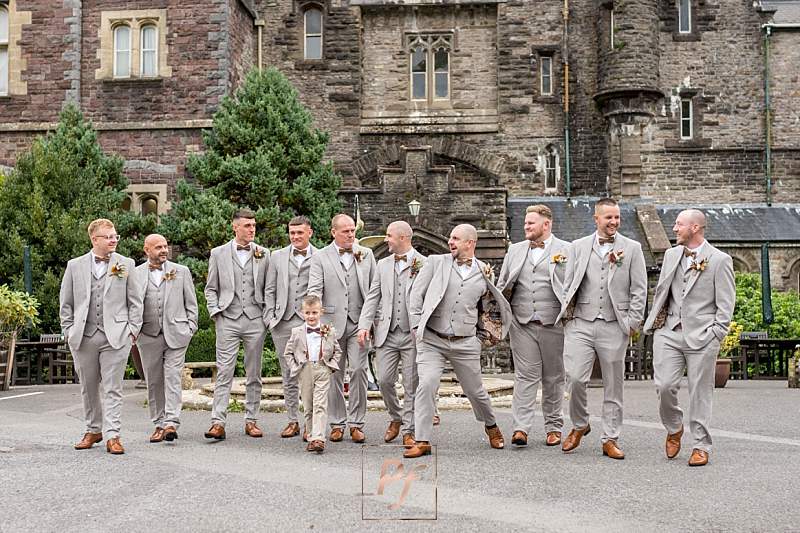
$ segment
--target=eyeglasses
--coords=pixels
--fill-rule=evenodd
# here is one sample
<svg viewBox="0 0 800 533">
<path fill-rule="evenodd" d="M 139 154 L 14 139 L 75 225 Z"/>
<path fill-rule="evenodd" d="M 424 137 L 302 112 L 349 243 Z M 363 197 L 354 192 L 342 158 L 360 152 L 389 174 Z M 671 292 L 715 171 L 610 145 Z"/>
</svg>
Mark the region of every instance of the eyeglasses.
<svg viewBox="0 0 800 533">
<path fill-rule="evenodd" d="M 110 234 L 108 235 L 94 235 L 93 237 L 101 238 L 105 239 L 109 241 L 118 241 L 121 237 L 117 234 Z"/>
</svg>

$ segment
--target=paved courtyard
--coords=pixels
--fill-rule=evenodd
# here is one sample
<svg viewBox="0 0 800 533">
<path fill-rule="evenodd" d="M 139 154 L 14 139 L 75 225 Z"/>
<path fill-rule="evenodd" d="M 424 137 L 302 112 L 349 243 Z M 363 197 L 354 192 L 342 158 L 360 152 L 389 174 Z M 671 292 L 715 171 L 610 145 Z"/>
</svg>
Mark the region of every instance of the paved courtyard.
<svg viewBox="0 0 800 533">
<path fill-rule="evenodd" d="M 688 438 L 678 459 L 669 462 L 663 455 L 664 431 L 659 424 L 652 382 L 625 382 L 625 426 L 620 443 L 628 456 L 621 463 L 602 457 L 599 442 L 601 389 L 590 389 L 593 431 L 572 456 L 544 445 L 541 416 L 528 448 L 493 451 L 471 411 L 444 411 L 436 436 L 436 492 L 432 483 L 432 458 L 418 481 L 409 476 L 416 462 L 404 461 L 405 469 L 386 485 L 383 500 L 376 496 L 382 460 L 400 457 L 400 448 L 372 446 L 365 449 L 348 441 L 330 445 L 322 457 L 305 452 L 299 439 L 281 439 L 278 434 L 285 422 L 284 414 L 264 413 L 260 423 L 267 435 L 261 440 L 244 436 L 242 413 L 230 414 L 227 441 L 211 443 L 202 438 L 211 416 L 202 410 L 185 412 L 178 442 L 151 444 L 146 441 L 152 429 L 144 405 L 145 393 L 126 382 L 122 440 L 126 448 L 125 456 L 110 456 L 102 447 L 76 452 L 71 446 L 83 433 L 78 386 L 18 387 L 0 394 L 0 533 L 26 531 L 189 531 L 193 532 L 321 530 L 550 531 L 800 531 L 800 423 L 800 390 L 787 389 L 785 382 L 755 381 L 730 383 L 726 389 L 716 391 L 712 425 L 715 449 L 708 467 L 688 468 Z M 387 420 L 384 412 L 369 412 L 366 431 L 369 444 L 380 444 Z M 497 409 L 500 426 L 510 443 L 510 408 Z M 403 506 L 393 513 L 386 505 L 397 501 L 405 483 L 409 486 Z M 436 521 L 390 520 L 399 517 L 430 516 L 435 511 Z"/>
</svg>

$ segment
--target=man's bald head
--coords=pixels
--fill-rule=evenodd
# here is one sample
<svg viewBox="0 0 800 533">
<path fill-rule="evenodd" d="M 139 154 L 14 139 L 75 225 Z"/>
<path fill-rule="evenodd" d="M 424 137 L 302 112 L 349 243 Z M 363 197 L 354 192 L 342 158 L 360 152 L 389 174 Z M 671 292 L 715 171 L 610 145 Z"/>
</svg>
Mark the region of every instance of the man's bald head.
<svg viewBox="0 0 800 533">
<path fill-rule="evenodd" d="M 704 234 L 706 226 L 706 217 L 704 213 L 697 209 L 687 209 L 680 212 L 677 217 L 673 230 L 676 236 L 676 241 L 678 245 L 682 245 L 692 249 L 699 247 L 705 240 Z"/>
<path fill-rule="evenodd" d="M 399 255 L 406 254 L 411 248 L 411 242 L 413 231 L 410 225 L 404 221 L 395 221 L 388 225 L 384 242 L 386 242 L 390 252 Z"/>
<path fill-rule="evenodd" d="M 390 223 L 387 228 L 387 232 L 397 233 L 397 235 L 406 237 L 411 238 L 413 234 L 413 231 L 410 225 L 405 221 L 400 220 Z"/>
<path fill-rule="evenodd" d="M 169 249 L 167 241 L 161 234 L 150 234 L 145 238 L 143 250 L 152 264 L 162 264 L 167 261 L 169 254 Z"/>
<path fill-rule="evenodd" d="M 356 230 L 355 223 L 351 217 L 345 214 L 338 214 L 332 218 L 331 225 L 331 234 L 334 239 L 334 241 L 339 248 L 351 249 L 355 241 L 355 236 Z"/>
<path fill-rule="evenodd" d="M 686 209 L 681 212 L 678 216 L 684 215 L 692 224 L 696 224 L 702 228 L 705 228 L 706 224 L 706 218 L 705 214 L 701 211 L 697 209 Z"/>
<path fill-rule="evenodd" d="M 469 224 L 460 224 L 452 230 L 451 234 L 456 233 L 462 236 L 463 239 L 468 240 L 477 241 L 479 236 L 475 227 Z"/>
<path fill-rule="evenodd" d="M 448 243 L 452 256 L 459 259 L 465 259 L 474 257 L 474 252 L 478 236 L 476 228 L 469 224 L 460 224 L 451 230 L 450 238 Z"/>
</svg>

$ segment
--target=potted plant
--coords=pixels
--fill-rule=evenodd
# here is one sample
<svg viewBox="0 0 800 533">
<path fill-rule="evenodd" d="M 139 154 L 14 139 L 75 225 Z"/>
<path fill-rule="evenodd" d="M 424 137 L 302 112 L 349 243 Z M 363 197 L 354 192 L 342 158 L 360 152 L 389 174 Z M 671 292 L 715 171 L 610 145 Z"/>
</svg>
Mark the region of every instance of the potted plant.
<svg viewBox="0 0 800 533">
<path fill-rule="evenodd" d="M 731 366 L 730 354 L 740 346 L 740 336 L 744 328 L 742 325 L 732 320 L 727 334 L 720 344 L 720 350 L 716 361 L 715 376 L 715 388 L 724 388 L 730 376 Z"/>
<path fill-rule="evenodd" d="M 36 326 L 39 322 L 36 299 L 24 292 L 11 290 L 7 285 L 0 285 L 0 390 L 5 390 L 9 388 L 11 375 L 13 369 L 16 338 L 19 331 L 27 325 Z"/>
</svg>

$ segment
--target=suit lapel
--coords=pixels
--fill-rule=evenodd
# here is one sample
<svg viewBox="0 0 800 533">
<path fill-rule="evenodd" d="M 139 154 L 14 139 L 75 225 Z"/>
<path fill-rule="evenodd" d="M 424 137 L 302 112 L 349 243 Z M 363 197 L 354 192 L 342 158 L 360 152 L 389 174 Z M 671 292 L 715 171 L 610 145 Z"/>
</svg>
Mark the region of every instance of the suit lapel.
<svg viewBox="0 0 800 533">
<path fill-rule="evenodd" d="M 364 260 L 366 256 L 366 252 L 359 247 L 354 246 L 353 249 L 354 254 L 353 265 L 355 268 L 358 283 L 362 294 L 362 298 L 365 299 L 369 291 L 368 283 L 362 271 Z M 362 260 L 360 261 L 355 258 L 355 253 L 359 253 L 357 252 L 361 252 Z"/>
<path fill-rule="evenodd" d="M 92 280 L 94 273 L 93 257 L 91 252 L 90 252 L 84 256 L 83 263 L 81 266 L 81 275 L 83 276 L 86 289 L 86 293 L 88 296 L 91 292 L 91 288 Z"/>
<path fill-rule="evenodd" d="M 621 235 L 617 234 L 617 237 L 614 244 L 609 252 L 611 254 L 621 250 L 623 251 L 623 257 L 622 259 L 623 263 L 629 259 L 627 255 L 627 249 L 626 243 L 622 240 Z M 607 286 L 610 288 L 613 278 L 618 269 L 622 268 L 615 263 L 611 263 L 609 270 L 609 275 L 607 279 Z M 608 255 L 602 259 L 607 262 Z"/>
<path fill-rule="evenodd" d="M 170 272 L 170 270 L 174 268 L 173 264 L 169 261 L 166 261 L 163 266 L 163 273 L 161 282 L 164 286 L 164 294 L 163 309 L 166 314 L 168 300 L 173 286 L 177 281 L 177 268 L 176 271 L 176 277 L 171 281 L 164 279 L 166 274 Z M 149 276 L 149 270 L 148 272 L 148 278 Z"/>
<path fill-rule="evenodd" d="M 440 274 L 441 280 L 442 294 L 446 288 L 448 284 L 448 279 L 451 271 L 454 267 L 455 260 L 450 254 L 443 262 L 442 272 Z"/>
<path fill-rule="evenodd" d="M 104 297 L 110 287 L 113 275 L 111 273 L 112 266 L 116 264 L 118 261 L 119 256 L 114 251 L 110 256 L 109 262 L 107 267 L 106 276 L 104 287 L 103 295 Z M 130 275 L 130 273 L 127 274 Z"/>
<path fill-rule="evenodd" d="M 389 256 L 388 260 L 384 262 L 384 265 L 380 273 L 381 277 L 381 281 L 384 286 L 388 288 L 389 297 L 389 301 L 393 301 L 394 297 L 394 276 L 396 271 L 394 261 L 392 256 Z"/>
<path fill-rule="evenodd" d="M 226 269 L 230 284 L 230 286 L 235 288 L 234 266 L 233 262 L 238 261 L 238 257 L 236 257 L 235 242 L 233 240 L 228 243 L 228 249 L 227 253 L 222 254 Z"/>
<path fill-rule="evenodd" d="M 261 261 L 255 258 L 255 250 L 257 249 L 255 243 L 252 243 L 251 248 L 250 256 L 250 260 L 254 264 L 252 265 L 253 279 L 254 287 L 258 286 L 257 282 L 259 269 Z"/>
<path fill-rule="evenodd" d="M 589 262 L 590 254 L 594 253 L 593 246 L 595 238 L 595 234 L 592 234 L 591 238 L 577 250 L 581 252 L 580 263 L 576 267 L 575 274 L 572 283 L 576 290 L 580 285 L 585 274 Z"/>
<path fill-rule="evenodd" d="M 517 249 L 513 249 L 508 258 L 511 266 L 508 280 L 507 281 L 507 286 L 515 284 L 522 270 L 527 261 L 527 256 L 531 247 L 528 245 L 524 247 L 518 247 Z"/>
<path fill-rule="evenodd" d="M 343 266 L 339 259 L 338 250 L 335 243 L 331 243 L 324 251 L 332 269 L 333 269 L 343 286 L 347 285 L 344 274 Z"/>
<path fill-rule="evenodd" d="M 282 286 L 286 288 L 288 293 L 289 281 L 289 277 L 290 261 L 294 261 L 292 252 L 293 248 L 290 244 L 285 250 L 285 257 L 279 257 L 281 270 Z M 305 265 L 305 259 L 303 263 Z M 298 268 L 298 274 L 300 269 Z"/>
<path fill-rule="evenodd" d="M 686 297 L 694 286 L 697 280 L 704 272 L 699 270 L 694 270 L 691 277 L 688 282 L 684 294 L 684 298 Z M 698 264 L 705 260 L 709 260 L 709 264 L 710 262 L 709 257 L 713 256 L 713 252 L 710 248 L 710 246 L 706 243 L 703 247 L 703 254 L 698 256 L 695 261 Z"/>
</svg>

